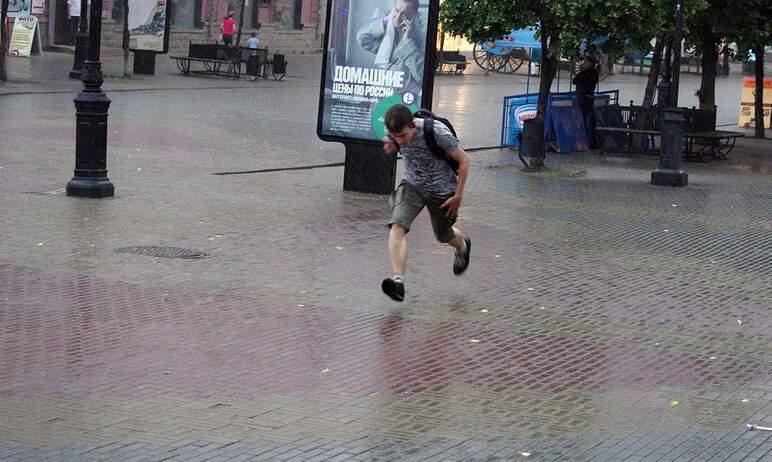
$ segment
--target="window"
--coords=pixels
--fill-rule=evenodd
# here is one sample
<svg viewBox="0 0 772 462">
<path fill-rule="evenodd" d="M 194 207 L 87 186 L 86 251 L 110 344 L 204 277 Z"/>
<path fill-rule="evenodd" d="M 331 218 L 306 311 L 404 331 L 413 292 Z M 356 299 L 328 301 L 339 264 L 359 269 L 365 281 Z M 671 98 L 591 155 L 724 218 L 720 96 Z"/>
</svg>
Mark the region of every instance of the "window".
<svg viewBox="0 0 772 462">
<path fill-rule="evenodd" d="M 172 7 L 171 24 L 173 27 L 184 28 L 193 28 L 201 26 L 201 9 L 202 1 L 209 1 L 207 0 L 172 0 Z"/>
</svg>

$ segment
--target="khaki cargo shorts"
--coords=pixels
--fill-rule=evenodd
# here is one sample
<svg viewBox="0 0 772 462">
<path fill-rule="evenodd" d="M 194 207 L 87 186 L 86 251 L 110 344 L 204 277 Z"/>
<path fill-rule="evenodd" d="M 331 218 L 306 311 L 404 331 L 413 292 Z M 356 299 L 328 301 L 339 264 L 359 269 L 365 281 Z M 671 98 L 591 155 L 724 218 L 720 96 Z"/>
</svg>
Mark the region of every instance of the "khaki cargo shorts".
<svg viewBox="0 0 772 462">
<path fill-rule="evenodd" d="M 392 213 L 389 225 L 397 224 L 405 228 L 409 232 L 413 221 L 425 206 L 429 211 L 434 233 L 439 242 L 445 243 L 456 237 L 452 227 L 456 221 L 457 216 L 445 217 L 446 210 L 439 208 L 450 196 L 442 197 L 423 192 L 403 180 L 402 182 L 391 195 L 390 202 Z"/>
</svg>

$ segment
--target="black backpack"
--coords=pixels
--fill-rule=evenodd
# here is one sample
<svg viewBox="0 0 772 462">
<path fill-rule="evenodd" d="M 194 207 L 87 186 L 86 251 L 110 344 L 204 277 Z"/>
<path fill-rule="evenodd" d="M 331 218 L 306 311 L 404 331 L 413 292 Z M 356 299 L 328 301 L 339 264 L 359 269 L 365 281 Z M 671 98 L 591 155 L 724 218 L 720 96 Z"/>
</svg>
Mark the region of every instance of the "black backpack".
<svg viewBox="0 0 772 462">
<path fill-rule="evenodd" d="M 457 176 L 459 166 L 458 162 L 449 155 L 442 147 L 437 144 L 434 134 L 434 129 L 433 120 L 438 121 L 447 127 L 454 136 L 458 136 L 449 120 L 435 115 L 429 109 L 421 109 L 413 114 L 413 117 L 424 119 L 424 136 L 427 146 L 434 156 L 447 162 Z M 399 145 L 393 140 L 399 150 Z"/>
<path fill-rule="evenodd" d="M 414 117 L 424 119 L 424 135 L 427 146 L 430 150 L 437 158 L 445 160 L 450 166 L 456 175 L 458 175 L 459 163 L 447 153 L 442 147 L 437 144 L 434 134 L 434 128 L 433 121 L 438 121 L 450 130 L 455 138 L 457 135 L 452 125 L 448 119 L 437 116 L 428 109 L 421 109 L 413 114 Z"/>
</svg>

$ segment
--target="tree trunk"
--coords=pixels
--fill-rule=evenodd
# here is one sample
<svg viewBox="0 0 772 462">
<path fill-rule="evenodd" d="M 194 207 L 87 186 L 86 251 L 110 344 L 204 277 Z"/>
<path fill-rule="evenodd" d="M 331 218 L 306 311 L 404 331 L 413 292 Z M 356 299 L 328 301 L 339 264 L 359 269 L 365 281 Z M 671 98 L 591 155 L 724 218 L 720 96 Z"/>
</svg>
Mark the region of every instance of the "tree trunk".
<svg viewBox="0 0 772 462">
<path fill-rule="evenodd" d="M 237 49 L 240 46 L 243 24 L 246 0 L 241 0 L 239 19 L 238 26 L 236 41 L 235 41 L 234 45 Z"/>
<path fill-rule="evenodd" d="M 124 64 L 124 77 L 130 77 L 131 75 L 129 63 L 129 31 L 128 27 L 129 7 L 129 0 L 123 0 L 124 15 L 123 16 L 123 34 L 122 41 Z"/>
<path fill-rule="evenodd" d="M 719 41 L 711 29 L 707 28 L 703 30 L 702 41 L 702 58 L 701 65 L 702 69 L 701 76 L 701 85 L 698 94 L 700 109 L 713 109 L 715 105 L 715 91 L 716 71 L 718 60 L 718 54 L 717 45 Z"/>
<path fill-rule="evenodd" d="M 661 37 L 656 40 L 646 87 L 642 104 L 642 111 L 651 115 L 651 109 L 654 103 L 654 96 L 660 71 L 665 43 L 665 37 Z M 645 129 L 649 121 L 647 116 L 639 116 L 636 120 L 634 127 L 636 129 Z M 639 150 L 642 145 L 643 135 L 639 134 L 634 134 L 632 144 L 633 149 Z"/>
<path fill-rule="evenodd" d="M 542 52 L 540 64 L 540 82 L 537 106 L 537 114 L 536 119 L 546 123 L 545 118 L 547 106 L 552 84 L 555 76 L 558 65 L 558 50 L 559 42 L 557 37 L 552 35 L 548 29 L 547 30 L 542 23 L 541 32 L 541 38 Z M 540 149 L 541 156 L 532 158 L 531 167 L 536 170 L 544 169 L 544 149 Z M 541 145 L 544 145 L 543 138 L 544 134 L 542 130 L 540 134 L 542 141 Z"/>
<path fill-rule="evenodd" d="M 754 101 L 755 111 L 755 137 L 761 138 L 765 138 L 765 120 L 763 112 L 764 71 L 764 58 L 765 48 L 763 44 L 752 48 L 756 58 L 755 65 L 755 97 Z"/>
<path fill-rule="evenodd" d="M 216 0 L 208 0 L 209 15 L 208 22 L 208 33 L 210 40 L 217 41 L 215 34 L 215 28 L 217 20 L 216 7 Z"/>
<path fill-rule="evenodd" d="M 0 81 L 7 81 L 6 58 L 7 49 L 5 24 L 6 24 L 8 6 L 9 4 L 9 0 L 0 0 Z"/>
</svg>

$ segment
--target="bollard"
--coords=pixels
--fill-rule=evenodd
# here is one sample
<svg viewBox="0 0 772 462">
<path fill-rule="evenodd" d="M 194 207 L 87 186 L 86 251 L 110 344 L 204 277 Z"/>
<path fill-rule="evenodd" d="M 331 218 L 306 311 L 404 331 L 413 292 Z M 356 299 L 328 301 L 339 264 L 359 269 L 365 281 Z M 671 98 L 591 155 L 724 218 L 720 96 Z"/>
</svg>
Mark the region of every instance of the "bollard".
<svg viewBox="0 0 772 462">
<path fill-rule="evenodd" d="M 660 154 L 659 168 L 651 173 L 651 184 L 656 185 L 681 187 L 688 185 L 688 174 L 684 171 L 680 169 L 680 165 L 683 148 L 683 135 L 685 116 L 682 109 L 674 108 L 668 108 L 663 110 L 661 120 L 662 140 Z"/>
</svg>

